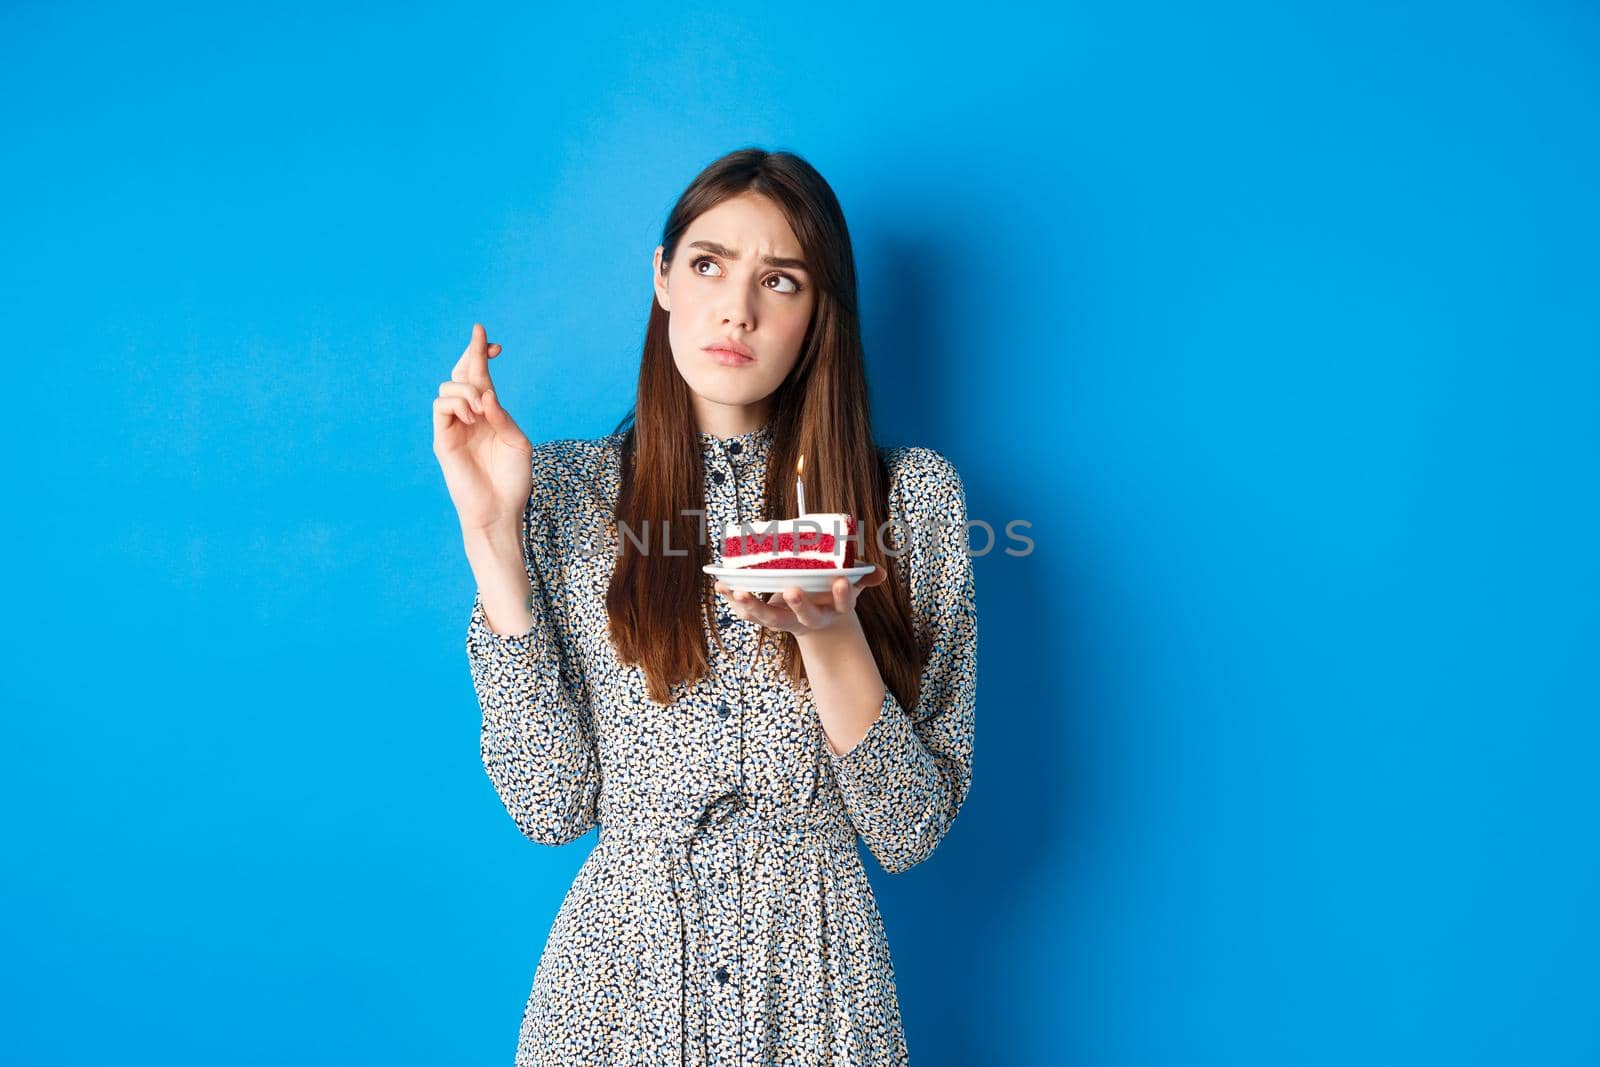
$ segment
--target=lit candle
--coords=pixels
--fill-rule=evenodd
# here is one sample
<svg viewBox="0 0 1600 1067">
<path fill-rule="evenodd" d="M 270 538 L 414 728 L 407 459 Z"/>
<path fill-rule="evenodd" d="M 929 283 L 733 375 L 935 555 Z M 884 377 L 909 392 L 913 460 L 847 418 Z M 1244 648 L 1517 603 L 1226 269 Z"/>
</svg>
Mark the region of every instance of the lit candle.
<svg viewBox="0 0 1600 1067">
<path fill-rule="evenodd" d="M 798 506 L 798 514 L 803 516 L 806 512 L 804 485 L 802 476 L 804 461 L 804 453 L 799 456 L 796 469 L 797 474 L 796 487 L 796 494 Z"/>
</svg>

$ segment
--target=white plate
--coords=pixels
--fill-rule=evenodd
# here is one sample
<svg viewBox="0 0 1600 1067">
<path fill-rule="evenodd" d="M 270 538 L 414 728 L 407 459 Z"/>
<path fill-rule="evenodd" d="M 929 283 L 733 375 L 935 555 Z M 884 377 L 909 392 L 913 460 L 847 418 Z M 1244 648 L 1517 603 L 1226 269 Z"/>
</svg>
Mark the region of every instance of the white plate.
<svg viewBox="0 0 1600 1067">
<path fill-rule="evenodd" d="M 877 566 L 868 564 L 844 568 L 764 569 L 752 568 L 731 568 L 709 565 L 703 566 L 703 571 L 724 582 L 734 589 L 765 593 L 777 592 L 796 587 L 811 593 L 825 593 L 830 590 L 834 579 L 843 576 L 854 585 L 862 577 L 873 572 Z"/>
</svg>

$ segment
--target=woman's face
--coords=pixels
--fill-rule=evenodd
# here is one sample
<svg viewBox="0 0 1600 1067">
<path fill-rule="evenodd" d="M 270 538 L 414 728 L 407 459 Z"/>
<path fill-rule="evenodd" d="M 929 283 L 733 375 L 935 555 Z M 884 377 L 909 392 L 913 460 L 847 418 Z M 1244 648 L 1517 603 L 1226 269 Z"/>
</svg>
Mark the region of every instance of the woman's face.
<svg viewBox="0 0 1600 1067">
<path fill-rule="evenodd" d="M 727 437 L 757 427 L 769 414 L 767 400 L 797 361 L 816 302 L 811 276 L 801 264 L 802 251 L 782 213 L 772 200 L 747 192 L 724 201 L 695 218 L 683 235 L 666 275 L 661 274 L 661 245 L 653 253 L 655 298 L 668 314 L 669 338 L 675 364 L 691 390 L 702 429 Z M 745 345 L 753 357 L 744 361 L 707 347 L 732 343 Z"/>
</svg>

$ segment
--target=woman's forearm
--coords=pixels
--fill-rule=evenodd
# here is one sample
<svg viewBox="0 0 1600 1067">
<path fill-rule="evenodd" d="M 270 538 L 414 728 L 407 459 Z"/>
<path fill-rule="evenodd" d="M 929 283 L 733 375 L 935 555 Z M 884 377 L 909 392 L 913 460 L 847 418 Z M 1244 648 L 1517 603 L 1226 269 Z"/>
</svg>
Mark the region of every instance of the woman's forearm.
<svg viewBox="0 0 1600 1067">
<path fill-rule="evenodd" d="M 520 520 L 515 528 L 463 529 L 463 543 L 477 586 L 486 619 L 494 633 L 504 636 L 525 634 L 534 622 L 527 602 L 531 592 L 521 540 Z"/>
<path fill-rule="evenodd" d="M 879 716 L 886 693 L 886 687 L 856 615 L 851 613 L 826 629 L 797 637 L 816 708 L 827 741 L 836 755 L 845 755 L 862 739 Z"/>
</svg>

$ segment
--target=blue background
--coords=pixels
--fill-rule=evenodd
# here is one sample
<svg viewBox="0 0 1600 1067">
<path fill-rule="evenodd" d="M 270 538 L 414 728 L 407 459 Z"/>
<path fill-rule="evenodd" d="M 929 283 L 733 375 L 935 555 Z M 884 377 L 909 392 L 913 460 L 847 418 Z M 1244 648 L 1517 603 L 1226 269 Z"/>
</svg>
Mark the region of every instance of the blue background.
<svg viewBox="0 0 1600 1067">
<path fill-rule="evenodd" d="M 4 321 L 11 377 L 4 443 L 10 485 L 0 900 L 0 1047 L 15 1064 L 509 1064 L 528 984 L 557 905 L 595 837 L 553 850 L 521 839 L 483 773 L 463 638 L 474 586 L 431 444 L 430 402 L 479 320 L 506 351 L 491 367 L 509 407 L 534 440 L 608 433 L 630 403 L 649 298 L 649 257 L 671 202 L 702 165 L 744 144 L 799 150 L 835 185 L 856 241 L 879 435 L 944 451 L 963 473 L 974 519 L 1033 522 L 1033 554 L 977 559 L 981 642 L 976 782 L 961 819 L 929 862 L 896 877 L 868 862 L 892 942 L 913 1062 L 1126 1065 L 1600 1063 L 1598 562 L 1600 14 L 1585 4 L 1231 4 L 1201 12 L 1158 2 L 1004 14 L 844 5 L 641 6 L 621 13 L 387 5 L 358 8 L 9 4 L 0 12 Z"/>
</svg>

